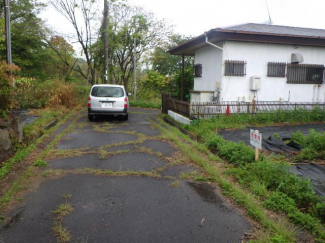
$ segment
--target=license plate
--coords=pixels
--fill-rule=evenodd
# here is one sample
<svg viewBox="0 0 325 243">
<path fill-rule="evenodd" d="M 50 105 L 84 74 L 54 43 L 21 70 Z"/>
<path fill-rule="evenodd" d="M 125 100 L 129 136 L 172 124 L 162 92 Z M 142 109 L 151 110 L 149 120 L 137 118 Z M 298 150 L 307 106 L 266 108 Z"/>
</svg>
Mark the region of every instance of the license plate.
<svg viewBox="0 0 325 243">
<path fill-rule="evenodd" d="M 102 103 L 102 108 L 113 108 L 113 103 Z"/>
</svg>

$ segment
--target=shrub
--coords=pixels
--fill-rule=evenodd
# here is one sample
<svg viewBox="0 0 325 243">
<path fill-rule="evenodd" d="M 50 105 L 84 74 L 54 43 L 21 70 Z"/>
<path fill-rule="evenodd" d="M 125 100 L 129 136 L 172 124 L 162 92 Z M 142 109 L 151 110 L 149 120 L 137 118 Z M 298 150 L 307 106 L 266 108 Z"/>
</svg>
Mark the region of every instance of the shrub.
<svg viewBox="0 0 325 243">
<path fill-rule="evenodd" d="M 285 194 L 289 197 L 295 200 L 296 205 L 300 208 L 307 208 L 315 205 L 321 201 L 320 197 L 316 195 L 309 181 L 292 174 L 289 171 L 288 165 L 284 164 L 275 164 L 274 162 L 266 161 L 260 161 L 255 163 L 249 164 L 241 168 L 238 168 L 235 174 L 237 178 L 246 184 L 250 184 L 253 180 L 264 184 L 269 191 L 277 191 Z"/>
<path fill-rule="evenodd" d="M 18 67 L 14 65 L 7 65 L 5 61 L 0 60 L 0 109 L 1 111 L 5 111 L 9 109 L 11 105 L 11 98 L 12 86 L 11 84 L 13 80 L 13 76 L 9 76 L 8 74 L 9 72 L 14 73 L 12 72 L 18 71 Z"/>
<path fill-rule="evenodd" d="M 236 143 L 224 140 L 221 136 L 217 135 L 213 135 L 208 138 L 206 143 L 209 149 L 213 151 L 218 153 L 221 157 L 236 165 L 242 166 L 248 163 L 254 162 L 255 155 L 253 149 L 252 151 L 251 147 L 247 146 L 242 142 Z"/>
<path fill-rule="evenodd" d="M 76 105 L 75 99 L 73 86 L 71 85 L 67 85 L 62 83 L 57 85 L 56 85 L 52 91 L 51 89 L 50 96 L 50 97 L 47 103 L 48 108 L 49 107 L 53 107 L 64 106 L 68 108 L 72 108 L 75 104 Z"/>
<path fill-rule="evenodd" d="M 292 140 L 297 143 L 301 145 L 303 149 L 302 150 L 295 158 L 295 160 L 300 161 L 305 160 L 309 160 L 309 161 L 317 159 L 325 159 L 325 133 L 317 132 L 313 129 L 309 130 L 309 134 L 306 136 L 303 135 L 302 132 L 298 131 L 292 134 Z"/>
<path fill-rule="evenodd" d="M 285 194 L 279 191 L 275 191 L 275 192 L 271 194 L 271 195 L 267 200 L 263 202 L 263 206 L 274 211 L 279 212 L 293 212 L 294 209 L 295 211 L 295 201 L 291 198 L 289 197 Z"/>
<path fill-rule="evenodd" d="M 57 80 L 51 80 L 44 82 L 40 82 L 34 79 L 28 78 L 20 78 L 17 82 L 17 87 L 14 93 L 16 103 L 14 107 L 23 109 L 34 108 L 38 108 L 51 107 L 56 108 L 60 106 L 64 106 L 68 108 L 71 108 L 79 104 L 85 105 L 89 91 L 89 87 L 80 85 L 72 84 L 65 84 L 64 82 Z"/>
</svg>

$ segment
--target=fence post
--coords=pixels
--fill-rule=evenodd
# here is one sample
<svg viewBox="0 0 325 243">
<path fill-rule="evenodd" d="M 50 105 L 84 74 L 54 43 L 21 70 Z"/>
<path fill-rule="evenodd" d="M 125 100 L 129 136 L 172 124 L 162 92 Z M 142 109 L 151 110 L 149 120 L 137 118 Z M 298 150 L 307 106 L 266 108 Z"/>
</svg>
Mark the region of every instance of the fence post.
<svg viewBox="0 0 325 243">
<path fill-rule="evenodd" d="M 167 94 L 162 94 L 162 113 L 167 114 L 168 112 L 168 99 Z"/>
<path fill-rule="evenodd" d="M 248 102 L 247 107 L 247 113 L 250 114 L 250 106 Z"/>
</svg>

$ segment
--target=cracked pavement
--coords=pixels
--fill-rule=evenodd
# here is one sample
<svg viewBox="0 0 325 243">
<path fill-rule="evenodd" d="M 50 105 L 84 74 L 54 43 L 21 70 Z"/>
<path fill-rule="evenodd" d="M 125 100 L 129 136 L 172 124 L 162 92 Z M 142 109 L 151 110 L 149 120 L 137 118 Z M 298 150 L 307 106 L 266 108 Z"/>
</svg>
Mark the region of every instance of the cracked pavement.
<svg viewBox="0 0 325 243">
<path fill-rule="evenodd" d="M 63 195 L 70 195 L 69 204 L 73 207 L 73 211 L 62 218 L 62 228 L 68 232 L 71 242 L 241 242 L 244 236 L 252 227 L 246 218 L 241 215 L 237 209 L 218 194 L 214 184 L 194 181 L 190 175 L 200 175 L 205 176 L 205 172 L 193 162 L 170 141 L 166 140 L 156 126 L 159 110 L 132 108 L 129 117 L 129 121 L 120 121 L 114 118 L 101 118 L 94 122 L 89 122 L 86 113 L 82 112 L 74 119 L 66 133 L 46 156 L 47 166 L 38 170 L 39 182 L 35 188 L 26 192 L 23 201 L 7 212 L 8 219 L 0 228 L 0 242 L 61 242 L 58 234 L 53 232 L 55 217 L 53 213 L 63 201 Z"/>
</svg>

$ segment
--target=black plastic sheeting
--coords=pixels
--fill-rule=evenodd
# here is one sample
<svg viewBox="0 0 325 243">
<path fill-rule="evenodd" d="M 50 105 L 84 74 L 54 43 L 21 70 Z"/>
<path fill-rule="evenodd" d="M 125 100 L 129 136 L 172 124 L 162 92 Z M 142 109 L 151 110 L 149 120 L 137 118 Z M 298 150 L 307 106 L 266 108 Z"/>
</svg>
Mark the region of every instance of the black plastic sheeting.
<svg viewBox="0 0 325 243">
<path fill-rule="evenodd" d="M 243 141 L 245 144 L 250 145 L 250 140 L 249 136 L 250 132 L 250 129 L 257 130 L 262 133 L 263 140 L 262 145 L 263 149 L 268 150 L 274 152 L 284 153 L 289 156 L 300 151 L 300 146 L 292 141 L 286 143 L 282 140 L 289 140 L 293 132 L 300 131 L 306 136 L 311 128 L 319 132 L 325 132 L 325 124 L 307 124 L 309 125 L 286 126 L 255 127 L 248 127 L 244 129 L 234 130 L 224 130 L 219 132 L 219 135 L 223 136 L 227 140 L 235 142 Z M 316 193 L 321 196 L 325 196 L 325 168 L 322 166 L 310 163 L 304 164 L 295 164 L 290 167 L 290 172 L 310 180 Z M 274 137 L 275 132 L 277 133 L 281 139 Z"/>
<path fill-rule="evenodd" d="M 281 152 L 292 153 L 300 151 L 300 146 L 292 141 L 286 144 L 284 141 L 274 137 L 275 136 L 271 136 L 267 139 L 263 139 L 262 144 L 263 148 L 270 151 L 275 152 Z"/>
<path fill-rule="evenodd" d="M 316 193 L 317 194 L 321 196 L 325 197 L 325 168 L 319 165 L 314 164 L 310 163 L 311 164 L 296 164 L 291 166 L 290 168 L 290 172 L 311 180 L 311 182 Z"/>
<path fill-rule="evenodd" d="M 288 152 L 286 153 L 296 152 L 300 150 L 299 145 L 292 143 L 286 144 L 282 140 L 291 139 L 291 134 L 297 131 L 301 131 L 303 134 L 307 135 L 310 129 L 313 129 L 320 132 L 325 132 L 325 124 L 309 124 L 307 125 L 274 126 L 264 127 L 248 127 L 244 129 L 230 130 L 223 130 L 218 132 L 224 139 L 235 142 L 243 141 L 245 144 L 250 145 L 250 129 L 257 130 L 262 134 L 263 140 L 262 144 L 264 149 L 276 152 Z M 274 133 L 278 134 L 281 139 L 274 138 Z"/>
</svg>

